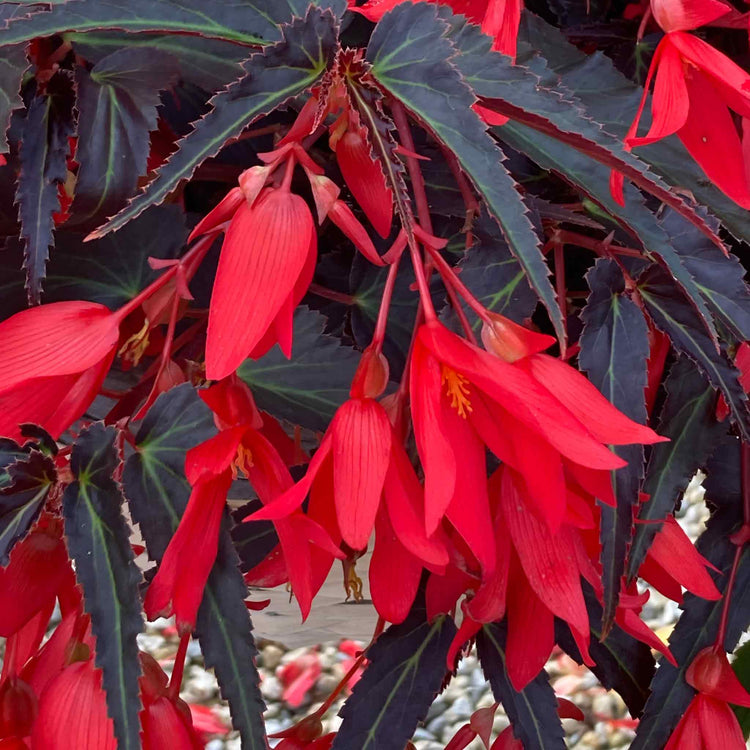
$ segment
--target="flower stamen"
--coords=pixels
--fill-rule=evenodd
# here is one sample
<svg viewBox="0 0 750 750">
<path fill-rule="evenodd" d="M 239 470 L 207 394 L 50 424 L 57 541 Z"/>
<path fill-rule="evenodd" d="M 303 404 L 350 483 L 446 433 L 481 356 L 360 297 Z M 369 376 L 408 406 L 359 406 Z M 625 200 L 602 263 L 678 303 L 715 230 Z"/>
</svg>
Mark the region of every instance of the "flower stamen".
<svg viewBox="0 0 750 750">
<path fill-rule="evenodd" d="M 469 395 L 469 382 L 467 378 L 442 363 L 441 383 L 446 386 L 446 392 L 451 401 L 451 406 L 456 409 L 459 415 L 465 419 L 472 410 Z"/>
</svg>

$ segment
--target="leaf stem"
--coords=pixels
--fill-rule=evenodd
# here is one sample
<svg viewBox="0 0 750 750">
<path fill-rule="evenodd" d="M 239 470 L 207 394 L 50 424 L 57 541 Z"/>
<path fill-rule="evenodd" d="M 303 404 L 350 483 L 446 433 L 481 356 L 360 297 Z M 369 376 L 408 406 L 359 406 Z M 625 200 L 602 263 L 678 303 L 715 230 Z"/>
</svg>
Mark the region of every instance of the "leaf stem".
<svg viewBox="0 0 750 750">
<path fill-rule="evenodd" d="M 381 353 L 385 335 L 388 316 L 398 272 L 401 256 L 398 256 L 390 266 L 386 280 L 382 296 L 374 333 L 371 344 L 377 353 Z"/>
<path fill-rule="evenodd" d="M 188 645 L 191 637 L 189 632 L 181 636 L 175 659 L 173 670 L 171 675 L 168 689 L 170 698 L 174 700 L 179 696 L 184 670 L 184 665 L 186 657 Z"/>
</svg>

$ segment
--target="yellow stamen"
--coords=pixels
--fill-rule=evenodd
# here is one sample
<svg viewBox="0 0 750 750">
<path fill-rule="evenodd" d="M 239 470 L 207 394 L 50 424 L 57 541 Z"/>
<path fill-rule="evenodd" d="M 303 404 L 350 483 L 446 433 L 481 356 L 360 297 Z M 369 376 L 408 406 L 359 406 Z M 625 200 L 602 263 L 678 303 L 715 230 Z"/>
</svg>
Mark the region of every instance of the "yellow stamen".
<svg viewBox="0 0 750 750">
<path fill-rule="evenodd" d="M 352 597 L 356 603 L 363 601 L 363 582 L 356 572 L 356 560 L 343 560 L 344 578 L 344 587 L 346 594 L 346 602 Z"/>
<path fill-rule="evenodd" d="M 251 450 L 240 443 L 235 461 L 235 466 L 247 476 L 249 474 L 249 470 L 253 465 L 253 456 Z"/>
<path fill-rule="evenodd" d="M 469 395 L 469 382 L 467 378 L 448 367 L 443 363 L 440 368 L 442 368 L 441 383 L 446 386 L 446 392 L 451 401 L 451 406 L 456 409 L 458 414 L 465 419 L 472 410 Z"/>
<path fill-rule="evenodd" d="M 118 352 L 122 359 L 132 362 L 132 366 L 137 366 L 143 356 L 149 345 L 149 337 L 150 321 L 146 318 L 142 327 L 139 331 L 127 339 Z"/>
</svg>

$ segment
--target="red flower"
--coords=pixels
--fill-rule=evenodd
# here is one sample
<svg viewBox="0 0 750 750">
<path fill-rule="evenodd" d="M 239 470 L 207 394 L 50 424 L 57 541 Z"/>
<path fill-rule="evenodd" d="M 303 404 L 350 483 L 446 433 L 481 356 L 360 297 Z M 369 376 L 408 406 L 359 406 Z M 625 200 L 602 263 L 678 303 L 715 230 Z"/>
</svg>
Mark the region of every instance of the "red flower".
<svg viewBox="0 0 750 750">
<path fill-rule="evenodd" d="M 750 707 L 750 696 L 739 681 L 731 667 L 723 650 L 719 650 L 715 647 L 708 647 L 699 653 L 686 671 L 686 681 L 698 691 L 667 743 L 664 750 L 744 750 L 745 742 L 737 717 L 728 704 Z"/>
<path fill-rule="evenodd" d="M 745 171 L 742 144 L 730 110 L 745 118 L 750 116 L 750 75 L 719 51 L 699 38 L 683 32 L 714 21 L 732 9 L 717 0 L 703 0 L 690 4 L 668 0 L 656 0 L 652 4 L 656 20 L 667 33 L 656 48 L 649 70 L 639 108 L 625 140 L 628 148 L 652 143 L 676 133 L 688 151 L 713 183 L 734 201 L 745 208 L 750 208 L 750 185 Z M 655 77 L 652 105 L 653 120 L 648 133 L 638 138 L 637 131 L 651 81 Z M 612 188 L 615 199 L 622 203 L 622 174 L 613 173 Z"/>
<path fill-rule="evenodd" d="M 639 442 L 654 443 L 663 440 L 650 429 L 625 417 L 580 373 L 562 361 L 538 352 L 554 343 L 552 338 L 525 329 L 497 316 L 482 332 L 487 352 L 456 336 L 435 320 L 419 327 L 411 364 L 411 401 L 416 441 L 425 474 L 426 532 L 431 533 L 444 516 L 456 526 L 483 565 L 490 565 L 494 552 L 486 494 L 484 446 L 522 477 L 531 510 L 554 530 L 560 526 L 568 505 L 566 484 L 575 484 L 605 502 L 614 503 L 609 472 L 625 464 L 606 446 Z"/>
<path fill-rule="evenodd" d="M 55 439 L 84 413 L 98 392 L 116 352 L 119 335 L 120 315 L 97 303 L 78 301 L 54 303 L 24 310 L 0 323 L 0 336 L 4 346 L 2 382 L 0 386 L 0 435 L 13 438 L 20 437 L 18 424 L 28 422 L 42 425 Z"/>
<path fill-rule="evenodd" d="M 288 357 L 291 353 L 293 312 L 311 281 L 317 250 L 317 238 L 312 215 L 305 201 L 283 186 L 279 188 L 268 188 L 253 202 L 242 199 L 236 207 L 238 193 L 232 193 L 204 220 L 225 219 L 228 211 L 235 208 L 225 236 L 211 298 L 206 346 L 206 376 L 213 381 L 229 376 L 249 356 L 261 356 L 277 342 Z"/>
</svg>

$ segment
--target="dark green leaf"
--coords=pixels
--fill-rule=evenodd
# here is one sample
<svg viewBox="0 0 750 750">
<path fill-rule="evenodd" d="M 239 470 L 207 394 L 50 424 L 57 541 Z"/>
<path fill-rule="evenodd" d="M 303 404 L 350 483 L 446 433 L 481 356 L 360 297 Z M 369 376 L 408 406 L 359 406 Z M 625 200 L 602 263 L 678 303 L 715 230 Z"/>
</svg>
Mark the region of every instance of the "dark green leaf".
<svg viewBox="0 0 750 750">
<path fill-rule="evenodd" d="M 557 702 L 544 669 L 519 693 L 513 687 L 507 672 L 505 650 L 507 631 L 505 623 L 495 622 L 484 626 L 478 633 L 476 641 L 477 653 L 485 676 L 490 683 L 495 699 L 501 703 L 511 723 L 515 737 L 523 744 L 524 750 L 565 749 L 564 733 L 557 711 Z"/>
<path fill-rule="evenodd" d="M 423 720 L 429 708 L 440 689 L 445 675 L 447 654 L 456 630 L 451 618 L 442 615 L 431 623 L 427 621 L 424 607 L 416 604 L 403 624 L 390 626 L 367 651 L 369 663 L 340 712 L 343 722 L 333 743 L 332 750 L 402 750 L 413 734 L 419 721 Z"/>
<path fill-rule="evenodd" d="M 235 549 L 240 561 L 240 566 L 243 573 L 249 571 L 261 562 L 273 549 L 279 542 L 273 523 L 269 521 L 255 521 L 251 523 L 242 523 L 243 519 L 261 507 L 261 502 L 257 499 L 246 504 L 232 512 L 232 517 L 235 522 L 231 529 L 231 536 Z"/>
<path fill-rule="evenodd" d="M 278 346 L 258 361 L 247 359 L 238 370 L 239 376 L 251 387 L 258 406 L 275 416 L 314 430 L 325 430 L 338 407 L 348 398 L 350 384 L 359 361 L 359 354 L 355 350 L 340 345 L 338 340 L 322 333 L 325 319 L 318 313 L 303 307 L 296 311 L 294 321 L 294 347 L 291 359 L 287 360 Z"/>
<path fill-rule="evenodd" d="M 169 55 L 178 62 L 181 79 L 193 83 L 207 91 L 216 91 L 234 80 L 243 72 L 240 63 L 249 55 L 246 47 L 233 42 L 174 34 L 162 35 L 147 33 L 102 32 L 68 33 L 65 38 L 73 44 L 75 51 L 91 63 L 97 63 L 113 52 L 124 48 L 135 50 L 155 50 Z"/>
<path fill-rule="evenodd" d="M 643 314 L 636 304 L 624 294 L 625 284 L 621 270 L 613 260 L 600 259 L 586 276 L 591 292 L 582 316 L 584 328 L 580 341 L 579 363 L 591 381 L 615 407 L 640 424 L 647 422 L 645 395 L 649 351 L 648 330 Z M 628 462 L 627 466 L 612 472 L 612 483 L 617 504 L 615 508 L 600 502 L 601 516 L 600 538 L 602 545 L 601 559 L 604 590 L 603 630 L 605 635 L 612 626 L 619 599 L 621 577 L 624 573 L 627 549 L 632 538 L 634 509 L 638 506 L 640 483 L 643 477 L 644 452 L 641 445 L 613 446 L 613 451 Z"/>
<path fill-rule="evenodd" d="M 136 189 L 138 178 L 145 174 L 150 142 L 150 131 L 157 127 L 156 107 L 159 103 L 159 92 L 176 80 L 177 63 L 168 53 L 150 48 L 140 49 L 125 48 L 115 51 L 97 63 L 89 73 L 83 65 L 76 68 L 79 120 L 76 160 L 79 164 L 72 210 L 72 222 L 88 224 L 93 220 L 111 215 L 121 208 Z"/>
<path fill-rule="evenodd" d="M 267 114 L 312 86 L 322 75 L 332 61 L 336 41 L 335 20 L 331 12 L 311 8 L 304 20 L 298 18 L 283 27 L 283 38 L 277 43 L 252 56 L 244 65 L 246 75 L 211 99 L 213 109 L 195 124 L 194 130 L 180 142 L 180 147 L 160 169 L 155 179 L 116 216 L 93 233 L 97 237 L 120 228 L 150 205 L 160 203 L 184 180 L 190 178 L 197 167 L 207 158 L 216 154 L 227 141 L 238 136 L 245 127 L 261 116 Z"/>
<path fill-rule="evenodd" d="M 678 664 L 676 668 L 662 659 L 651 685 L 651 692 L 631 750 L 650 750 L 663 747 L 677 723 L 684 713 L 695 692 L 684 680 L 685 671 L 699 651 L 713 643 L 716 638 L 724 600 L 708 601 L 687 593 L 682 608 L 683 612 L 669 639 L 669 647 Z M 711 573 L 719 591 L 724 592 L 736 549 L 728 537 L 741 523 L 741 508 L 736 506 L 724 508 L 713 516 L 696 544 L 698 551 L 720 570 L 720 574 Z M 724 646 L 728 650 L 733 650 L 742 634 L 750 623 L 750 548 L 746 544 L 740 560 L 732 596 Z"/>
<path fill-rule="evenodd" d="M 592 588 L 584 582 L 583 590 L 590 622 L 592 637 L 589 644 L 589 653 L 596 664 L 590 668 L 605 688 L 616 691 L 626 704 L 632 716 L 637 718 L 641 714 L 649 694 L 648 686 L 655 672 L 656 664 L 650 648 L 627 633 L 615 624 L 604 641 L 600 640 L 602 636 L 602 606 L 597 600 Z M 583 665 L 583 659 L 568 625 L 562 620 L 556 619 L 555 624 L 556 641 L 565 652 L 579 664 Z"/>
<path fill-rule="evenodd" d="M 120 750 L 137 750 L 141 747 L 139 713 L 141 708 L 138 679 L 140 671 L 136 638 L 143 625 L 138 587 L 141 578 L 130 544 L 130 530 L 121 512 L 122 494 L 112 475 L 120 462 L 114 445 L 116 429 L 97 423 L 80 433 L 72 451 L 71 466 L 75 481 L 69 485 L 63 496 L 63 508 L 68 549 L 76 568 L 76 576 L 83 589 L 85 610 L 91 615 L 92 632 L 96 639 L 96 664 L 102 671 L 102 682 L 106 694 L 108 713 L 114 723 L 115 734 Z"/>
<path fill-rule="evenodd" d="M 20 155 L 21 167 L 16 198 L 21 222 L 21 235 L 25 241 L 24 256 L 27 295 L 30 304 L 39 304 L 49 250 L 54 245 L 53 228 L 53 213 L 59 210 L 58 185 L 66 180 L 67 172 L 68 137 L 74 132 L 73 109 L 75 98 L 72 80 L 66 73 L 58 72 L 48 82 L 45 93 L 32 99 L 24 125 Z"/>
<path fill-rule="evenodd" d="M 731 665 L 741 683 L 750 692 L 750 642 L 747 642 L 736 652 L 735 659 Z M 750 735 L 750 708 L 737 706 L 732 706 L 740 724 L 744 736 L 746 741 Z"/>
<path fill-rule="evenodd" d="M 277 3 L 272 0 L 241 0 L 229 3 L 217 3 L 209 8 L 200 0 L 75 0 L 70 2 L 58 4 L 47 12 L 38 12 L 28 17 L 17 18 L 0 31 L 0 45 L 24 42 L 40 36 L 49 36 L 68 31 L 82 32 L 112 29 L 130 32 L 157 31 L 229 40 L 248 45 L 260 44 L 279 39 L 277 23 L 288 20 L 294 13 L 301 15 L 306 6 L 296 2 Z"/>
<path fill-rule="evenodd" d="M 162 272 L 149 268 L 147 257 L 172 258 L 180 254 L 187 235 L 183 214 L 179 206 L 170 204 L 151 208 L 118 233 L 85 243 L 82 234 L 62 229 L 57 232 L 55 253 L 50 261 L 45 286 L 45 296 L 48 302 L 67 299 L 83 299 L 101 303 L 114 310 L 132 299 Z"/>
<path fill-rule="evenodd" d="M 713 313 L 739 341 L 750 340 L 750 291 L 744 280 L 745 272 L 736 255 L 732 254 L 726 256 L 712 243 L 672 212 L 667 212 L 662 221 L 662 226 L 685 267 L 693 276 L 698 287 Z"/>
<path fill-rule="evenodd" d="M 701 373 L 687 357 L 681 357 L 672 367 L 665 382 L 667 396 L 661 411 L 657 432 L 671 441 L 655 445 L 652 450 L 642 491 L 650 498 L 640 506 L 628 562 L 628 575 L 631 580 L 635 577 L 661 524 L 655 522 L 664 520 L 671 513 L 697 470 L 705 465 L 718 440 L 727 428 L 716 420 L 716 393 Z"/>
<path fill-rule="evenodd" d="M 738 373 L 723 351 L 718 351 L 705 331 L 701 321 L 691 306 L 687 303 L 672 279 L 663 269 L 652 266 L 639 278 L 638 289 L 648 312 L 656 325 L 670 337 L 673 347 L 692 358 L 704 373 L 713 386 L 721 391 L 743 435 L 750 438 L 750 425 L 746 396 L 738 380 Z"/>
<path fill-rule="evenodd" d="M 4 467 L 0 476 L 0 565 L 5 566 L 9 561 L 9 555 L 14 545 L 24 537 L 40 513 L 50 489 L 56 480 L 56 471 L 54 462 L 50 457 L 39 451 L 33 449 L 25 457 L 19 448 L 18 460 Z M 3 461 L 13 455 L 13 450 L 8 453 L 0 445 L 0 455 Z"/>
<path fill-rule="evenodd" d="M 605 130 L 591 118 L 575 95 L 560 85 L 556 78 L 553 86 L 546 88 L 540 85 L 540 77 L 549 80 L 550 72 L 538 54 L 530 62 L 531 70 L 521 65 L 513 65 L 508 57 L 491 50 L 492 39 L 482 33 L 476 25 L 465 24 L 450 37 L 460 52 L 454 62 L 473 91 L 487 107 L 558 141 L 570 145 L 610 169 L 615 168 L 635 183 L 675 209 L 709 236 L 716 237 L 703 218 L 686 205 L 684 201 L 670 190 L 668 185 L 643 162 L 624 149 L 622 141 Z M 501 138 L 504 130 L 498 131 Z"/>
<path fill-rule="evenodd" d="M 449 26 L 437 16 L 436 6 L 404 3 L 386 14 L 378 24 L 368 44 L 367 57 L 373 65 L 372 72 L 378 82 L 405 105 L 431 133 L 454 153 L 460 165 L 484 199 L 490 212 L 499 223 L 511 249 L 526 273 L 530 284 L 545 305 L 560 339 L 564 337 L 561 313 L 549 278 L 549 270 L 540 249 L 539 242 L 513 178 L 503 164 L 504 156 L 487 132 L 481 120 L 470 108 L 476 99 L 457 70 L 449 61 L 454 52 L 451 42 L 445 36 Z"/>
<path fill-rule="evenodd" d="M 189 384 L 183 384 L 161 395 L 146 415 L 136 436 L 136 451 L 127 461 L 122 479 L 133 518 L 139 524 L 150 558 L 160 561 L 187 505 L 191 489 L 185 477 L 184 467 L 186 451 L 215 434 L 212 414 Z M 197 629 L 206 661 L 215 671 L 224 697 L 228 700 L 234 727 L 240 731 L 244 747 L 262 750 L 266 747 L 262 718 L 263 704 L 258 687 L 259 679 L 254 660 L 256 652 L 252 635 L 252 626 L 244 602 L 247 591 L 238 568 L 239 562 L 233 548 L 225 518 L 219 538 L 219 551 L 207 583 L 198 616 Z"/>
<path fill-rule="evenodd" d="M 0 153 L 7 152 L 7 147 L 5 134 L 9 124 L 12 111 L 22 106 L 22 101 L 20 96 L 21 78 L 27 64 L 24 44 L 1 47 L 0 58 Z"/>
</svg>

